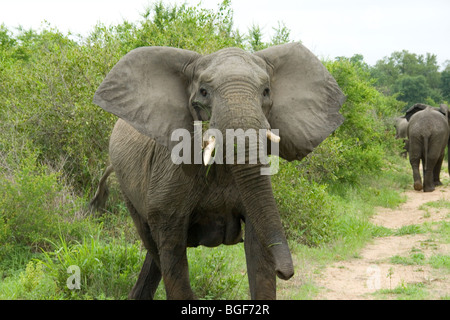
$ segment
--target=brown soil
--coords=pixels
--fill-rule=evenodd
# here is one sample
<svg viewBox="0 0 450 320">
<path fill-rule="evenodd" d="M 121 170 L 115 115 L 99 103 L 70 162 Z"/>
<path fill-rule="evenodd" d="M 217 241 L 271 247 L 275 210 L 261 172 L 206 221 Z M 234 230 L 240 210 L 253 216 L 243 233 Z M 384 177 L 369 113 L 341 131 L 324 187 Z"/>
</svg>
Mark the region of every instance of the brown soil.
<svg viewBox="0 0 450 320">
<path fill-rule="evenodd" d="M 321 290 L 315 299 L 352 300 L 368 300 L 377 298 L 373 293 L 381 289 L 393 289 L 403 285 L 418 283 L 424 284 L 429 293 L 428 298 L 433 299 L 450 295 L 450 280 L 447 274 L 439 274 L 439 269 L 433 269 L 429 264 L 419 265 L 411 265 L 393 264 L 390 260 L 393 256 L 410 257 L 411 253 L 420 252 L 428 259 L 431 255 L 442 254 L 450 254 L 450 244 L 441 242 L 430 233 L 424 234 L 397 236 L 392 236 L 376 238 L 359 253 L 358 257 L 350 260 L 337 262 L 326 268 L 314 281 Z M 371 219 L 374 224 L 393 229 L 397 229 L 405 226 L 445 220 L 449 221 L 449 209 L 422 206 L 426 203 L 441 200 L 450 201 L 450 187 L 446 182 L 447 186 L 438 187 L 434 192 L 427 193 L 410 190 L 405 192 L 407 199 L 405 203 L 395 209 L 378 208 L 376 215 Z"/>
</svg>

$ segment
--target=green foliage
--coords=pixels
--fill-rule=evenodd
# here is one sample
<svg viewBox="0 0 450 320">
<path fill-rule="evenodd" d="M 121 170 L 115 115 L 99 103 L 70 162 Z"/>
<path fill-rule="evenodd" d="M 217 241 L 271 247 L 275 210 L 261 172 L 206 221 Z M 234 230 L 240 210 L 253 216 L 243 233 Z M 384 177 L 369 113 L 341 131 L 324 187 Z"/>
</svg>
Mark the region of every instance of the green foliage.
<svg viewBox="0 0 450 320">
<path fill-rule="evenodd" d="M 416 103 L 416 101 L 425 101 L 427 97 L 429 97 L 431 93 L 430 88 L 427 86 L 426 79 L 423 75 L 415 76 L 408 76 L 406 75 L 397 80 L 394 84 L 393 88 L 393 92 L 398 94 L 398 98 L 403 101 L 407 102 L 408 105 L 412 105 Z"/>
<path fill-rule="evenodd" d="M 339 60 L 326 62 L 325 64 L 340 86 L 347 98 L 340 112 L 345 118 L 344 122 L 332 136 L 328 138 L 306 158 L 302 161 L 303 173 L 319 182 L 334 183 L 358 183 L 361 176 L 375 173 L 382 169 L 386 152 L 399 153 L 401 145 L 394 139 L 393 126 L 389 119 L 398 113 L 403 104 L 392 98 L 386 97 L 375 89 L 366 66 L 358 59 L 353 60 L 341 57 Z"/>
<path fill-rule="evenodd" d="M 268 47 L 268 44 L 264 43 L 262 31 L 260 27 L 256 25 L 252 25 L 252 26 L 249 30 L 249 40 L 251 48 L 252 51 L 255 52 L 264 49 Z"/>
<path fill-rule="evenodd" d="M 139 243 L 130 243 L 124 238 L 114 238 L 109 241 L 105 241 L 101 239 L 101 230 L 97 235 L 83 238 L 82 242 L 69 243 L 65 239 L 61 238 L 58 242 L 53 243 L 54 247 L 54 251 L 49 251 L 44 253 L 44 257 L 38 261 L 46 266 L 46 272 L 55 282 L 58 288 L 57 291 L 61 299 L 126 299 L 133 285 L 143 263 L 144 255 Z M 80 288 L 70 288 L 67 284 L 68 278 L 72 275 L 68 271 L 69 266 L 77 266 L 80 270 Z"/>
<path fill-rule="evenodd" d="M 255 52 L 266 48 L 273 45 L 278 45 L 287 43 L 291 42 L 290 35 L 290 31 L 283 22 L 278 22 L 278 28 L 272 28 L 275 33 L 271 38 L 271 42 L 264 42 L 263 37 L 263 32 L 260 26 L 254 24 L 249 28 L 247 40 L 248 40 L 248 45 L 245 46 L 245 48 L 252 52 Z"/>
<path fill-rule="evenodd" d="M 16 39 L 3 25 L 0 30 L 1 50 L 9 54 L 2 55 L 2 68 L 0 68 L 0 105 L 5 106 L 0 112 L 0 116 L 7 118 L 9 125 L 32 141 L 41 151 L 39 160 L 44 160 L 55 166 L 63 166 L 63 170 L 70 176 L 78 190 L 90 189 L 98 180 L 107 159 L 108 139 L 116 117 L 101 110 L 92 103 L 93 94 L 105 76 L 113 66 L 125 53 L 139 46 L 160 45 L 180 47 L 206 53 L 230 46 L 241 46 L 241 40 L 232 28 L 232 11 L 227 0 L 220 5 L 218 12 L 184 5 L 177 7 L 167 7 L 160 3 L 154 4 L 144 15 L 144 19 L 135 24 L 126 21 L 116 26 L 106 27 L 100 24 L 96 26 L 89 36 L 84 39 L 73 40 L 56 29 L 46 26 L 41 32 L 20 30 Z"/>
<path fill-rule="evenodd" d="M 446 68 L 441 74 L 441 84 L 440 88 L 442 92 L 443 97 L 446 101 L 450 101 L 450 63 L 449 63 Z"/>
<path fill-rule="evenodd" d="M 444 102 L 444 98 L 448 100 L 447 96 L 448 86 L 446 86 L 447 81 L 445 71 L 440 73 L 436 55 L 428 53 L 425 55 L 418 55 L 404 50 L 400 52 L 393 52 L 390 56 L 378 61 L 370 71 L 373 77 L 377 79 L 376 86 L 382 91 L 390 95 L 395 95 L 397 99 L 407 103 L 408 106 L 417 103 L 427 103 L 433 105 L 438 105 Z"/>
<path fill-rule="evenodd" d="M 396 300 L 423 300 L 427 299 L 429 294 L 425 289 L 425 285 L 422 283 L 406 284 L 402 281 L 396 288 L 392 289 L 383 289 L 378 291 L 377 294 L 384 295 L 395 295 Z"/>
<path fill-rule="evenodd" d="M 397 255 L 390 258 L 391 263 L 397 264 L 408 265 L 423 265 L 425 262 L 425 258 L 424 254 L 419 252 L 420 253 L 412 253 L 408 256 L 410 257 L 405 257 L 399 256 Z"/>
<path fill-rule="evenodd" d="M 4 299 L 37 300 L 50 299 L 48 300 L 59 299 L 57 286 L 53 278 L 48 275 L 45 270 L 45 266 L 41 262 L 29 261 L 26 266 L 25 270 L 16 274 L 13 276 L 5 278 L 0 284 L 0 299 Z"/>
<path fill-rule="evenodd" d="M 429 258 L 429 262 L 432 267 L 437 269 L 439 268 L 443 268 L 447 270 L 448 271 L 450 271 L 450 255 L 446 255 L 438 254 L 437 255 L 433 255 L 433 256 Z"/>
<path fill-rule="evenodd" d="M 6 256 L 13 246 L 18 245 L 30 246 L 36 249 L 46 246 L 46 239 L 58 239 L 60 232 L 72 237 L 78 237 L 81 227 L 78 222 L 77 214 L 81 211 L 81 202 L 67 199 L 68 191 L 61 182 L 59 173 L 49 172 L 48 168 L 37 163 L 38 152 L 25 149 L 21 159 L 16 168 L 4 172 L 0 177 L 0 258 Z M 8 160 L 3 160 L 6 165 L 11 164 Z"/>
<path fill-rule="evenodd" d="M 319 245 L 329 242 L 335 234 L 335 230 L 336 212 L 331 204 L 333 200 L 328 193 L 325 185 L 321 185 L 313 181 L 306 179 L 298 167 L 298 162 L 296 161 L 290 163 L 280 159 L 280 168 L 278 173 L 272 176 L 272 181 L 275 197 L 286 232 L 286 236 L 291 240 L 309 245 Z"/>
<path fill-rule="evenodd" d="M 230 0 L 226 0 L 219 4 L 218 12 L 198 7 L 189 7 L 185 4 L 178 6 L 167 6 L 160 2 L 155 4 L 147 9 L 143 16 L 144 20 L 135 28 L 133 38 L 136 39 L 135 46 L 169 46 L 192 50 L 196 51 L 203 54 L 211 53 L 225 47 L 234 46 L 242 47 L 243 43 L 242 38 L 237 31 L 233 29 L 233 12 L 231 8 Z"/>
<path fill-rule="evenodd" d="M 271 45 L 278 45 L 287 43 L 291 42 L 290 37 L 290 30 L 285 26 L 284 22 L 278 22 L 278 27 L 272 29 L 275 31 L 275 35 L 271 38 Z"/>
<path fill-rule="evenodd" d="M 246 265 L 243 244 L 233 246 L 220 246 L 216 248 L 210 248 L 200 247 L 188 249 L 188 257 L 191 286 L 196 294 L 204 299 L 212 299 L 217 300 L 224 299 L 229 300 L 244 299 L 248 299 L 248 285 L 246 269 Z"/>
<path fill-rule="evenodd" d="M 91 184 L 92 176 L 98 175 L 102 168 L 101 154 L 107 149 L 107 141 L 111 126 L 114 122 L 114 117 L 100 112 L 91 102 L 93 92 L 102 79 L 98 69 L 92 72 L 96 59 L 90 59 L 88 51 L 55 30 L 44 30 L 20 42 L 27 50 L 28 62 L 18 61 L 0 74 L 3 83 L 8 84 L 0 97 L 0 102 L 4 107 L 1 116 L 6 117 L 8 122 L 4 126 L 8 125 L 30 141 L 40 150 L 39 161 L 45 161 L 56 167 L 62 166 L 64 171 L 71 177 L 76 186 L 81 187 Z"/>
</svg>

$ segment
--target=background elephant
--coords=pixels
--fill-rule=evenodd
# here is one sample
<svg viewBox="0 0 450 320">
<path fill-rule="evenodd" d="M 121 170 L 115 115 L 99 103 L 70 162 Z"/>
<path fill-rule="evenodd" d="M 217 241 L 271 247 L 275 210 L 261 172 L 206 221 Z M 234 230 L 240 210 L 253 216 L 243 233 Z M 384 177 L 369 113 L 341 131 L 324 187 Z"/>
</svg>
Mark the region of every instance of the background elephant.
<svg viewBox="0 0 450 320">
<path fill-rule="evenodd" d="M 442 113 L 447 115 L 447 117 L 449 128 L 449 139 L 447 145 L 448 145 L 447 152 L 450 153 L 450 112 L 449 107 L 445 104 L 441 104 L 440 106 L 440 110 Z M 448 170 L 450 176 L 450 159 L 447 164 L 448 164 Z"/>
<path fill-rule="evenodd" d="M 395 125 L 396 133 L 395 138 L 398 139 L 402 139 L 404 142 L 404 152 L 401 153 L 402 156 L 406 158 L 409 147 L 409 141 L 407 136 L 407 132 L 408 122 L 405 116 L 401 117 L 397 117 L 395 120 Z"/>
<path fill-rule="evenodd" d="M 410 161 L 413 171 L 414 189 L 418 191 L 422 190 L 426 192 L 430 192 L 435 190 L 435 186 L 441 185 L 440 178 L 440 172 L 445 153 L 445 149 L 449 140 L 449 133 L 448 110 L 447 106 L 443 105 L 439 109 L 422 104 L 416 104 L 406 111 L 406 118 L 409 122 L 408 126 L 409 152 Z M 420 176 L 419 165 L 422 159 L 423 173 L 424 177 L 423 184 Z"/>
<path fill-rule="evenodd" d="M 294 273 L 292 260 L 272 191 L 270 176 L 260 174 L 261 164 L 214 164 L 209 167 L 199 164 L 175 164 L 170 157 L 175 142 L 170 137 L 176 129 L 183 128 L 193 133 L 193 121 L 201 121 L 225 134 L 225 129 L 279 129 L 280 138 L 279 147 L 280 156 L 290 161 L 303 158 L 341 124 L 344 118 L 338 113 L 345 98 L 335 81 L 318 59 L 301 44 L 293 43 L 273 47 L 251 54 L 237 48 L 229 48 L 204 56 L 191 51 L 166 47 L 146 47 L 135 49 L 123 57 L 108 74 L 96 92 L 94 102 L 107 111 L 120 117 L 112 132 L 109 149 L 111 165 L 102 179 L 92 205 L 102 203 L 107 175 L 114 170 L 138 232 L 148 252 L 139 277 L 129 297 L 136 299 L 152 298 L 162 276 L 168 300 L 196 298 L 190 287 L 186 251 L 187 246 L 233 244 L 243 241 L 240 222 L 245 222 L 245 250 L 251 295 L 252 299 L 272 299 L 276 297 L 276 275 L 282 279 L 289 279 Z"/>
</svg>

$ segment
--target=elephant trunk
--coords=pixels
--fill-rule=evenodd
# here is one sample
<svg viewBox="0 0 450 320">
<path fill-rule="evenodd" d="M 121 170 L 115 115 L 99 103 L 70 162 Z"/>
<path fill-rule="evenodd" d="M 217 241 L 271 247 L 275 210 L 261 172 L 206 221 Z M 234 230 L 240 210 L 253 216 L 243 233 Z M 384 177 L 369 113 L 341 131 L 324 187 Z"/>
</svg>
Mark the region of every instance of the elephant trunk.
<svg viewBox="0 0 450 320">
<path fill-rule="evenodd" d="M 294 272 L 291 254 L 289 250 L 286 238 L 282 226 L 280 217 L 272 191 L 270 176 L 260 175 L 261 165 L 246 165 L 235 165 L 231 166 L 231 170 L 246 211 L 246 218 L 252 223 L 257 237 L 264 247 L 268 249 L 273 258 L 276 274 L 280 279 L 287 280 L 293 276 Z"/>
<path fill-rule="evenodd" d="M 229 82 L 225 88 L 221 88 L 222 98 L 219 103 L 221 112 L 213 113 L 210 123 L 210 127 L 219 129 L 223 134 L 225 150 L 224 154 L 238 189 L 246 214 L 245 220 L 252 224 L 257 239 L 267 250 L 273 258 L 274 270 L 279 278 L 286 280 L 292 277 L 294 273 L 292 258 L 282 226 L 280 217 L 272 191 L 270 176 L 261 174 L 262 162 L 254 157 L 258 153 L 263 138 L 278 142 L 281 138 L 268 131 L 267 136 L 258 135 L 260 129 L 270 129 L 270 125 L 262 111 L 260 102 L 255 97 L 254 88 L 242 82 L 235 84 Z M 238 140 L 247 140 L 244 152 L 240 148 Z M 233 130 L 235 134 L 234 138 L 224 133 L 228 130 Z M 237 154 L 234 154 L 233 146 L 235 146 Z M 252 138 L 252 132 L 258 136 Z M 243 157 L 246 161 L 240 164 Z M 242 158 L 238 155 L 241 150 Z"/>
</svg>

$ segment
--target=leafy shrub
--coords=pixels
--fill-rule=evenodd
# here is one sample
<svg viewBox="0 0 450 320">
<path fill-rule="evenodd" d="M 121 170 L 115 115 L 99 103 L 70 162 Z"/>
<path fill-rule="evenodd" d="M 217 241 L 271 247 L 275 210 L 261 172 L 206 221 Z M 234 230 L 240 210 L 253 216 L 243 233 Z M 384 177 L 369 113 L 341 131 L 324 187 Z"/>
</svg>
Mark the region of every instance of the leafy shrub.
<svg viewBox="0 0 450 320">
<path fill-rule="evenodd" d="M 318 245 L 330 241 L 335 233 L 334 229 L 336 214 L 331 204 L 331 198 L 327 192 L 325 185 L 321 185 L 304 177 L 298 167 L 298 161 L 290 162 L 290 163 L 280 159 L 280 168 L 278 173 L 272 176 L 273 189 L 284 227 L 288 239 L 310 245 Z"/>
<path fill-rule="evenodd" d="M 47 272 L 56 282 L 62 299 L 126 299 L 130 291 L 136 280 L 144 259 L 144 254 L 139 243 L 129 243 L 124 237 L 105 242 L 101 238 L 101 230 L 94 236 L 85 237 L 81 242 L 70 243 L 61 237 L 59 241 L 53 243 L 54 247 L 54 251 L 49 251 L 44 253 L 44 257 L 38 261 L 46 266 Z M 71 275 L 68 271 L 69 266 L 77 266 L 80 270 L 80 288 L 68 288 L 67 281 Z"/>
<path fill-rule="evenodd" d="M 200 247 L 188 249 L 188 256 L 191 285 L 193 290 L 197 296 L 206 299 L 248 299 L 248 284 L 246 270 L 246 265 L 243 244 L 232 246 L 220 246 L 216 248 L 210 248 Z"/>
<path fill-rule="evenodd" d="M 54 299 L 57 292 L 57 287 L 55 281 L 45 273 L 44 266 L 41 262 L 30 261 L 27 265 L 25 271 L 20 274 L 19 279 L 19 284 L 22 290 L 20 298 L 25 299 Z"/>
<path fill-rule="evenodd" d="M 312 177 L 319 177 L 319 182 L 330 182 L 339 183 L 346 182 L 354 184 L 358 183 L 360 175 L 374 174 L 381 169 L 384 162 L 385 152 L 400 152 L 400 144 L 394 139 L 393 126 L 386 118 L 393 117 L 403 105 L 394 99 L 385 97 L 372 86 L 373 82 L 370 78 L 370 74 L 359 63 L 353 63 L 346 58 L 334 61 L 326 61 L 325 65 L 336 80 L 347 98 L 340 112 L 344 116 L 345 120 L 335 133 L 316 148 L 304 164 L 305 172 L 312 173 Z"/>
<path fill-rule="evenodd" d="M 71 177 L 72 182 L 79 191 L 89 191 L 97 182 L 107 160 L 108 141 L 111 130 L 117 118 L 92 103 L 94 93 L 104 77 L 119 59 L 129 51 L 140 46 L 164 45 L 194 50 L 204 53 L 209 53 L 225 47 L 241 45 L 232 27 L 232 12 L 228 1 L 224 1 L 217 12 L 184 5 L 171 7 L 158 3 L 149 8 L 142 20 L 136 23 L 124 22 L 116 26 L 106 27 L 99 23 L 87 38 L 74 39 L 47 25 L 40 32 L 19 30 L 19 35 L 14 37 L 3 25 L 0 30 L 2 65 L 0 69 L 0 105 L 4 106 L 8 112 L 4 114 L 17 130 L 35 144 L 41 152 L 39 160 L 48 162 L 55 166 L 61 163 L 66 174 Z"/>
<path fill-rule="evenodd" d="M 80 202 L 73 202 L 73 198 L 67 198 L 68 192 L 61 183 L 60 174 L 51 171 L 45 166 L 41 165 L 37 162 L 38 152 L 24 147 L 22 158 L 15 168 L 3 172 L 0 176 L 0 240 L 1 246 L 0 257 L 5 255 L 15 245 L 27 245 L 36 249 L 47 246 L 47 239 L 58 239 L 60 232 L 76 238 L 80 231 L 80 225 L 77 221 L 77 213 L 81 212 Z M 0 158 L 7 166 L 10 161 Z"/>
<path fill-rule="evenodd" d="M 107 149 L 108 136 L 114 122 L 114 116 L 100 112 L 98 108 L 92 104 L 92 95 L 102 78 L 97 73 L 104 71 L 104 68 L 98 70 L 93 55 L 99 53 L 94 50 L 88 51 L 56 30 L 46 29 L 39 33 L 32 33 L 19 36 L 21 45 L 26 49 L 26 60 L 19 59 L 2 71 L 0 75 L 6 88 L 0 98 L 0 102 L 5 108 L 1 115 L 7 119 L 7 124 L 31 142 L 40 151 L 38 160 L 47 162 L 56 167 L 62 164 L 67 176 L 70 176 L 75 186 L 89 185 L 93 176 L 102 171 L 103 161 L 98 161 Z M 99 56 L 104 59 L 104 55 Z"/>
<path fill-rule="evenodd" d="M 26 267 L 23 271 L 17 272 L 10 276 L 5 277 L 0 283 L 0 299 L 4 300 L 19 299 L 21 300 L 26 299 L 32 300 L 55 299 L 59 298 L 56 284 L 53 278 L 46 273 L 45 267 L 41 262 L 32 260 L 26 264 Z"/>
</svg>

